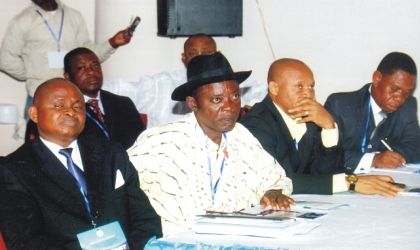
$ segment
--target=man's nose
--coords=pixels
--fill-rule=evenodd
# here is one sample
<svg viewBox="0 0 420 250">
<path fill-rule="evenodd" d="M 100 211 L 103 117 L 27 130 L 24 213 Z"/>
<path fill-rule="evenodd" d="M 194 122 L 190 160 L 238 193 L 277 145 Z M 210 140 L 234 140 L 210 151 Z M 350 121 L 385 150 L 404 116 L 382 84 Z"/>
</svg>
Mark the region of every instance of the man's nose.
<svg viewBox="0 0 420 250">
<path fill-rule="evenodd" d="M 76 112 L 73 108 L 69 107 L 68 106 L 65 110 L 65 114 L 71 116 L 75 116 Z"/>
<path fill-rule="evenodd" d="M 95 72 L 94 68 L 92 67 L 87 67 L 87 74 L 91 75 L 92 74 Z"/>
<path fill-rule="evenodd" d="M 306 98 L 310 98 L 314 97 L 312 96 L 312 92 L 309 88 L 305 87 L 307 88 L 303 88 L 303 96 Z"/>
<path fill-rule="evenodd" d="M 223 110 L 226 111 L 235 111 L 236 107 L 236 102 L 230 98 L 228 98 L 225 102 L 224 100 L 223 106 Z"/>
</svg>

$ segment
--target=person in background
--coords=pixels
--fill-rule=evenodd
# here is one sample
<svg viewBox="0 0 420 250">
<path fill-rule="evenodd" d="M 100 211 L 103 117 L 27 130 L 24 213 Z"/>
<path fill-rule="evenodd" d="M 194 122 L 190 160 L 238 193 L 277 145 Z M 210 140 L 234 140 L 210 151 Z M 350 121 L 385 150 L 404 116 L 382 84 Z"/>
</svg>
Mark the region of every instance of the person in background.
<svg viewBox="0 0 420 250">
<path fill-rule="evenodd" d="M 131 161 L 139 172 L 140 184 L 142 189 L 148 196 L 153 206 L 162 219 L 163 231 L 164 235 L 186 229 L 189 222 L 197 215 L 204 214 L 208 211 L 238 211 L 259 203 L 262 207 L 271 206 L 274 210 L 279 209 L 289 211 L 289 204 L 295 204 L 294 200 L 288 197 L 292 192 L 292 184 L 281 166 L 266 152 L 262 149 L 261 145 L 246 128 L 236 122 L 238 118 L 241 104 L 239 84 L 249 77 L 250 71 L 234 73 L 226 58 L 219 53 L 194 57 L 189 63 L 187 69 L 188 81 L 175 89 L 170 98 L 177 101 L 186 101 L 192 112 L 181 118 L 164 125 L 151 128 L 142 133 L 128 153 Z"/>
<path fill-rule="evenodd" d="M 77 234 L 114 222 L 118 222 L 131 249 L 142 249 L 149 239 L 154 236 L 158 237 L 162 236 L 160 220 L 143 191 L 139 187 L 138 174 L 129 160 L 125 149 L 118 143 L 89 136 L 79 136 L 84 128 L 86 116 L 84 97 L 78 88 L 72 83 L 64 79 L 52 79 L 39 86 L 35 93 L 33 106 L 29 108 L 29 115 L 37 125 L 40 136 L 26 143 L 14 152 L 0 160 L 0 228 L 8 249 L 81 249 Z"/>
<path fill-rule="evenodd" d="M 85 22 L 82 16 L 78 11 L 68 7 L 59 0 L 32 0 L 32 4 L 11 20 L 7 29 L 0 51 L 0 70 L 20 81 L 26 81 L 26 86 L 28 94 L 27 101 L 24 113 L 27 121 L 30 121 L 27 112 L 28 107 L 32 104 L 34 92 L 39 85 L 46 80 L 55 77 L 61 77 L 63 73 L 63 57 L 69 51 L 77 47 L 88 47 L 94 51 L 98 56 L 100 62 L 104 62 L 118 47 L 129 43 L 132 36 L 125 30 L 117 32 L 113 37 L 101 44 L 97 45 L 90 40 Z"/>
<path fill-rule="evenodd" d="M 175 119 L 181 118 L 187 113 L 191 111 L 186 103 L 172 100 L 169 98 L 174 89 L 187 81 L 187 74 L 186 69 L 170 72 L 162 72 L 152 76 L 145 75 L 140 78 L 139 82 L 130 83 L 119 80 L 116 82 L 106 82 L 103 88 L 114 93 L 130 97 L 134 102 L 139 112 L 147 114 L 148 120 L 147 128 L 150 128 L 158 125 L 162 125 Z M 211 36 L 201 33 L 189 37 L 184 44 L 184 49 L 181 55 L 181 59 L 186 68 L 191 59 L 199 55 L 209 55 L 217 51 L 217 46 L 215 41 Z M 241 84 L 241 89 L 242 103 L 245 104 L 243 110 L 246 110 L 256 102 L 262 100 L 262 94 L 265 90 L 266 86 L 255 81 L 248 80 Z"/>
<path fill-rule="evenodd" d="M 126 149 L 132 146 L 139 134 L 144 131 L 145 127 L 132 101 L 127 97 L 116 95 L 101 89 L 103 81 L 103 76 L 99 59 L 92 51 L 86 48 L 76 48 L 68 53 L 64 59 L 64 77 L 74 83 L 83 93 L 86 104 L 86 111 L 87 117 L 85 127 L 82 133 L 118 142 Z M 25 137 L 26 141 L 30 140 L 38 135 L 36 124 L 31 120 L 28 124 Z"/>
<path fill-rule="evenodd" d="M 372 167 L 381 168 L 396 168 L 407 163 L 420 161 L 420 129 L 417 114 L 417 101 L 412 95 L 416 83 L 417 71 L 415 63 L 411 57 L 403 53 L 393 51 L 384 57 L 373 74 L 372 83 L 367 84 L 357 91 L 344 93 L 336 93 L 329 96 L 324 107 L 331 113 L 338 126 L 345 156 L 345 170 L 349 173 L 369 173 Z"/>
<path fill-rule="evenodd" d="M 339 133 L 337 125 L 329 112 L 315 100 L 315 81 L 312 72 L 308 66 L 299 60 L 286 58 L 277 60 L 271 64 L 268 74 L 268 94 L 262 102 L 254 105 L 250 110 L 240 121 L 259 141 L 265 150 L 275 158 L 285 170 L 288 177 L 292 179 L 295 194 L 331 194 L 348 190 L 364 194 L 379 194 L 390 197 L 397 196 L 401 189 L 390 183 L 394 180 L 388 176 L 345 176 L 343 150 L 339 141 Z"/>
</svg>

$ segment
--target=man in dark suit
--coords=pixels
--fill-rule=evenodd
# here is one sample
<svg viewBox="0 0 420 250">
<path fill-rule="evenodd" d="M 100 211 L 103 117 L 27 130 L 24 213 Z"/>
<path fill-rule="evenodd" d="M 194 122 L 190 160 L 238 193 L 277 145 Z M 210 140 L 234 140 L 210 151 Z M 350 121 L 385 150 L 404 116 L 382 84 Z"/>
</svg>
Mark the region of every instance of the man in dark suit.
<svg viewBox="0 0 420 250">
<path fill-rule="evenodd" d="M 78 136 L 83 130 L 86 117 L 83 95 L 75 85 L 64 79 L 52 79 L 39 86 L 34 96 L 34 104 L 29 109 L 29 115 L 37 125 L 40 136 L 26 143 L 14 152 L 1 160 L 0 167 L 0 221 L 1 231 L 9 249 L 82 249 L 75 235 L 115 221 L 119 223 L 131 249 L 142 249 L 149 239 L 154 236 L 161 237 L 161 220 L 152 207 L 147 197 L 139 187 L 138 174 L 130 162 L 126 153 L 120 144 L 98 138 Z M 64 156 L 63 151 L 70 150 L 70 155 Z M 78 177 L 72 173 L 73 169 L 77 169 Z"/>
<path fill-rule="evenodd" d="M 377 193 L 387 196 L 396 196 L 399 189 L 388 183 L 392 181 L 391 177 L 365 176 L 358 178 L 358 185 L 351 186 L 352 182 L 343 174 L 344 159 L 341 146 L 339 142 L 338 131 L 333 118 L 314 98 L 315 94 L 314 89 L 315 83 L 312 72 L 303 62 L 293 59 L 281 59 L 274 62 L 270 67 L 268 75 L 269 93 L 263 101 L 253 106 L 249 112 L 239 122 L 249 129 L 252 134 L 259 140 L 265 150 L 277 160 L 286 171 L 288 177 L 292 179 L 294 187 L 294 193 L 330 194 L 348 190 L 364 193 Z M 371 187 L 374 182 L 378 187 Z"/>
<path fill-rule="evenodd" d="M 371 167 L 384 168 L 396 168 L 408 162 L 415 162 L 420 161 L 420 130 L 417 115 L 417 101 L 412 95 L 415 85 L 417 72 L 415 63 L 408 55 L 397 52 L 393 52 L 384 57 L 373 75 L 372 83 L 366 85 L 358 91 L 345 93 L 338 93 L 330 95 L 325 104 L 326 109 L 332 114 L 339 127 L 340 135 L 344 150 L 346 172 L 353 173 L 368 173 Z"/>
<path fill-rule="evenodd" d="M 141 120 L 138 112 L 133 102 L 127 97 L 119 96 L 101 89 L 103 81 L 103 76 L 99 59 L 92 51 L 86 48 L 76 48 L 68 53 L 64 59 L 64 77 L 77 85 L 83 94 L 86 104 L 87 117 L 84 132 L 83 130 L 82 135 L 92 135 L 96 137 L 103 138 L 121 143 L 125 149 L 131 147 L 136 139 L 146 128 Z M 28 124 L 25 139 L 28 141 L 37 135 L 36 126 L 31 120 Z"/>
</svg>

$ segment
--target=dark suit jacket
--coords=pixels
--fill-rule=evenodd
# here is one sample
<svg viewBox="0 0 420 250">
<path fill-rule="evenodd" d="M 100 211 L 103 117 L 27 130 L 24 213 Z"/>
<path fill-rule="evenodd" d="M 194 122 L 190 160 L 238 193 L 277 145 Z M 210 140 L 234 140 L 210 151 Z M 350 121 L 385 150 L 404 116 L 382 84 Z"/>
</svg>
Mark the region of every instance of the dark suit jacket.
<svg viewBox="0 0 420 250">
<path fill-rule="evenodd" d="M 9 249 L 80 249 L 76 234 L 92 229 L 91 221 L 87 211 L 83 197 L 72 176 L 59 160 L 45 145 L 41 140 L 37 137 L 0 161 L 0 221 L 1 231 Z M 101 140 L 91 137 L 85 138 L 79 137 L 78 142 L 84 169 L 88 195 L 92 214 L 97 225 L 100 226 L 115 221 L 119 222 L 132 249 L 142 249 L 150 237 L 162 235 L 160 217 L 156 214 L 147 197 L 139 187 L 138 173 L 130 162 L 124 149 L 118 143 Z M 115 190 L 116 175 L 117 169 L 121 171 L 125 184 Z"/>
<path fill-rule="evenodd" d="M 107 131 L 111 140 L 121 143 L 125 149 L 127 149 L 132 146 L 139 135 L 146 129 L 133 102 L 127 97 L 116 95 L 107 91 L 102 90 L 100 95 L 105 113 L 104 118 Z M 101 128 L 97 125 L 98 117 L 92 110 L 88 104 L 86 104 L 86 112 L 90 114 L 96 122 L 87 116 L 86 119 L 85 128 L 81 135 L 92 135 L 96 137 L 107 139 L 106 135 Z M 27 125 L 25 140 L 26 142 L 30 140 L 32 136 L 37 138 L 38 133 L 36 124 L 31 119 Z"/>
<path fill-rule="evenodd" d="M 293 193 L 320 194 L 332 194 L 332 174 L 343 172 L 344 161 L 341 147 L 337 146 L 329 148 L 325 148 L 322 143 L 321 136 L 321 129 L 313 123 L 307 123 L 307 131 L 300 141 L 298 146 L 299 150 L 296 150 L 292 137 L 283 119 L 268 95 L 261 103 L 256 103 L 240 121 L 260 142 L 265 150 L 275 158 L 285 170 L 288 177 L 292 179 L 293 185 Z"/>
<path fill-rule="evenodd" d="M 325 108 L 332 114 L 339 128 L 340 136 L 344 150 L 346 172 L 351 173 L 355 170 L 362 156 L 361 149 L 362 139 L 364 135 L 368 111 L 368 100 L 369 88 L 371 84 L 368 84 L 359 90 L 353 92 L 343 93 L 336 93 L 329 96 L 325 104 Z M 373 146 L 367 149 L 367 152 L 386 151 L 387 149 L 379 140 L 387 138 L 387 142 L 393 150 L 399 153 L 405 158 L 407 162 L 415 162 L 420 161 L 420 130 L 417 115 L 417 100 L 413 97 L 409 97 L 405 103 L 396 111 L 389 114 L 385 121 L 377 129 L 372 139 L 369 138 L 375 126 L 373 114 L 371 115 L 367 138 L 367 145 Z"/>
</svg>

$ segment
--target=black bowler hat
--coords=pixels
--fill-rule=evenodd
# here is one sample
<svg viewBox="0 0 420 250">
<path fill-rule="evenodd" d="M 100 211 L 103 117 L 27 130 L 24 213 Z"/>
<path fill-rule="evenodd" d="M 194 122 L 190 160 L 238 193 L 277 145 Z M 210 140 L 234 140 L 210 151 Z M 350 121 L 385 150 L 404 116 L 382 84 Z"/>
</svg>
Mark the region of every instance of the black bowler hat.
<svg viewBox="0 0 420 250">
<path fill-rule="evenodd" d="M 221 53 L 217 52 L 211 55 L 203 55 L 194 57 L 188 64 L 187 71 L 187 76 L 188 82 L 185 83 L 177 87 L 173 92 L 171 96 L 172 100 L 179 101 L 186 101 L 186 97 L 191 95 L 194 90 L 204 85 L 214 83 L 231 80 L 236 80 L 239 84 L 248 78 L 252 71 L 234 72 L 233 71 L 227 59 L 221 54 Z"/>
</svg>

